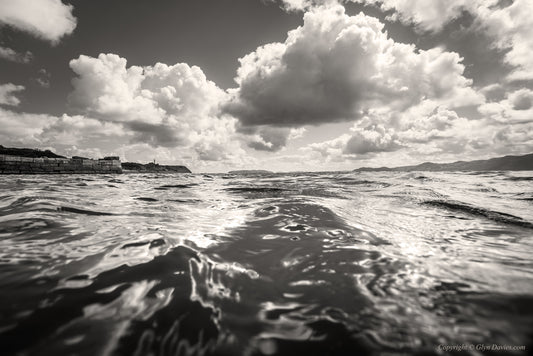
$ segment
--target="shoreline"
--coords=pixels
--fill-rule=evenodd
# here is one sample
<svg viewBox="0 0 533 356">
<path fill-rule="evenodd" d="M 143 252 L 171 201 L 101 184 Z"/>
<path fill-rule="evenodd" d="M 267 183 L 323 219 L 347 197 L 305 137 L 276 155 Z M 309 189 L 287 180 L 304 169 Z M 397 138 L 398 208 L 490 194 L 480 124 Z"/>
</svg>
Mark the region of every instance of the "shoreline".
<svg viewBox="0 0 533 356">
<path fill-rule="evenodd" d="M 105 157 L 102 159 L 91 159 L 78 157 L 68 158 L 32 157 L 28 157 L 0 154 L 0 174 L 69 174 L 122 174 L 121 160 L 117 157 Z"/>
</svg>

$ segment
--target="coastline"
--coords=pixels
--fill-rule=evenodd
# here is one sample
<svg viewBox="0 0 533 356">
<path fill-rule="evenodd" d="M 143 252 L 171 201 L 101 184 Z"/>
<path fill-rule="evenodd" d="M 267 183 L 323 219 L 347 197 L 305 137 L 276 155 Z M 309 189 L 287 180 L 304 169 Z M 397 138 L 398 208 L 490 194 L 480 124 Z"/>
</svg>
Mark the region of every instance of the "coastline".
<svg viewBox="0 0 533 356">
<path fill-rule="evenodd" d="M 121 160 L 117 157 L 106 157 L 102 159 L 91 159 L 78 157 L 68 158 L 32 157 L 28 157 L 0 154 L 0 174 L 122 174 Z"/>
</svg>

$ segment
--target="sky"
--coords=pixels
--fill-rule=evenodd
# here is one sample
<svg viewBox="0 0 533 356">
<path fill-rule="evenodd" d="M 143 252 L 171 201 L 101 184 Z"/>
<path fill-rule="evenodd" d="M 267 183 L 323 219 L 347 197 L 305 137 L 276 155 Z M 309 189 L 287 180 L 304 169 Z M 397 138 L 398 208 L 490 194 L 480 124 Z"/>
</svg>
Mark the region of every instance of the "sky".
<svg viewBox="0 0 533 356">
<path fill-rule="evenodd" d="M 184 164 L 194 172 L 224 172 L 237 169 L 265 169 L 275 171 L 305 171 L 350 170 L 365 166 L 390 166 L 475 159 L 533 153 L 533 0 L 67 0 L 0 0 L 0 144 L 7 147 L 47 148 L 64 155 L 97 158 L 116 154 L 124 161 Z"/>
</svg>

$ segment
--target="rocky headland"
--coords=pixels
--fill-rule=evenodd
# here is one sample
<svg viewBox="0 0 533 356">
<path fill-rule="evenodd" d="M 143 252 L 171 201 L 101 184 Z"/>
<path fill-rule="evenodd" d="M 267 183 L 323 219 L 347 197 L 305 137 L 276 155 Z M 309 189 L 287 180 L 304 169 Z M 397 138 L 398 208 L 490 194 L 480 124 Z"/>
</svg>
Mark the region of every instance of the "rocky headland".
<svg viewBox="0 0 533 356">
<path fill-rule="evenodd" d="M 155 172 L 160 173 L 158 172 L 167 173 L 192 173 L 186 166 L 180 165 L 162 165 L 155 163 L 149 163 L 145 164 L 133 162 L 122 162 L 122 168 L 124 173 L 148 173 Z"/>
</svg>

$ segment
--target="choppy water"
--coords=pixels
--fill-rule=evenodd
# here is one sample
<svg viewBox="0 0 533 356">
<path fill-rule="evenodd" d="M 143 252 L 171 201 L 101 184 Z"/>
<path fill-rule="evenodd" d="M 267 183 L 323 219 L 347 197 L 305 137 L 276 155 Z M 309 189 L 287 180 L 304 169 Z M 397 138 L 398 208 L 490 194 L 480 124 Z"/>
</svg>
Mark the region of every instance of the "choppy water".
<svg viewBox="0 0 533 356">
<path fill-rule="evenodd" d="M 524 345 L 529 353 L 533 329 L 533 172 L 443 173 L 383 173 L 276 174 L 268 176 L 181 175 L 139 174 L 112 176 L 0 176 L 0 349 L 2 354 L 64 355 L 275 355 L 443 354 L 438 345 L 478 344 Z M 473 350 L 459 354 L 491 354 Z"/>
</svg>

